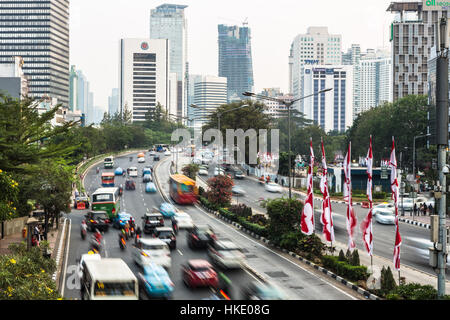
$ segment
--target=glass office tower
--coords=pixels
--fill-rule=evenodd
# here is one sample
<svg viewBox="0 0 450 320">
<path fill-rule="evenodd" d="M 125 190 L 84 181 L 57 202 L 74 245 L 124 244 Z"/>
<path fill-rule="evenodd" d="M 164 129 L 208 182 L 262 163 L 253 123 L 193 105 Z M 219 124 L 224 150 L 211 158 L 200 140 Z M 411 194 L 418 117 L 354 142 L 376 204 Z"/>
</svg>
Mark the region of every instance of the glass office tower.
<svg viewBox="0 0 450 320">
<path fill-rule="evenodd" d="M 21 56 L 24 60 L 23 70 L 29 81 L 29 92 L 31 97 L 38 98 L 48 95 L 52 98 L 57 98 L 59 103 L 69 108 L 69 75 L 70 71 L 69 60 L 69 0 L 9 0 L 0 2 L 0 64 L 10 63 L 14 62 L 14 56 Z"/>
<path fill-rule="evenodd" d="M 247 91 L 252 93 L 254 84 L 252 61 L 251 42 L 250 30 L 248 27 L 228 26 L 222 24 L 218 26 L 219 62 L 219 77 L 225 77 L 228 81 L 228 102 L 245 99 L 242 93 Z"/>
</svg>

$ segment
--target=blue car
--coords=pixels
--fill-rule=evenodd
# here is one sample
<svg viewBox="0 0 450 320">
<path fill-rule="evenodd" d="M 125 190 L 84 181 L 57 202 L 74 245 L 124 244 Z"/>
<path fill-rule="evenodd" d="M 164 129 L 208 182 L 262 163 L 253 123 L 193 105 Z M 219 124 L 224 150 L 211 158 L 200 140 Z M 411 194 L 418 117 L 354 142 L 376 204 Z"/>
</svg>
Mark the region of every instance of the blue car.
<svg viewBox="0 0 450 320">
<path fill-rule="evenodd" d="M 175 214 L 176 210 L 174 206 L 172 204 L 168 203 L 162 203 L 160 207 L 160 213 L 166 218 L 172 218 Z"/>
<path fill-rule="evenodd" d="M 151 298 L 163 298 L 168 299 L 171 297 L 174 290 L 174 284 L 171 280 L 166 270 L 161 266 L 152 263 L 144 266 L 143 273 L 138 273 L 138 276 L 140 291 L 144 293 Z"/>
<path fill-rule="evenodd" d="M 152 182 L 150 182 L 146 184 L 146 189 L 145 187 L 146 193 L 156 193 L 157 191 L 155 184 Z"/>
<path fill-rule="evenodd" d="M 113 223 L 113 226 L 119 229 L 120 229 L 125 226 L 126 222 L 130 222 L 129 221 L 131 217 L 134 222 L 134 219 L 132 215 L 127 213 L 121 212 L 123 213 L 119 213 Z"/>
<path fill-rule="evenodd" d="M 144 168 L 142 176 L 144 177 L 146 175 L 152 175 L 152 169 L 147 167 L 148 168 Z"/>
<path fill-rule="evenodd" d="M 124 171 L 123 169 L 119 167 L 119 169 L 118 167 L 115 171 L 115 175 L 118 176 L 122 176 L 124 172 Z"/>
</svg>

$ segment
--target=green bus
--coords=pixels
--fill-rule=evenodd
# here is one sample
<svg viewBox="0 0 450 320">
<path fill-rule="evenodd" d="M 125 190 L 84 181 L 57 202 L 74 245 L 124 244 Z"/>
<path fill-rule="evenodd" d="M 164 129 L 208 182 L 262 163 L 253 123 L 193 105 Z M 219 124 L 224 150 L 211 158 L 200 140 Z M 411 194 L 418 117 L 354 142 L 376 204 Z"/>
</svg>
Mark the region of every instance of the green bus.
<svg viewBox="0 0 450 320">
<path fill-rule="evenodd" d="M 112 223 L 120 211 L 120 203 L 119 188 L 98 188 L 92 196 L 92 211 L 106 211 Z"/>
<path fill-rule="evenodd" d="M 114 160 L 113 156 L 109 156 L 104 159 L 104 168 L 107 169 L 113 169 L 114 167 Z"/>
</svg>

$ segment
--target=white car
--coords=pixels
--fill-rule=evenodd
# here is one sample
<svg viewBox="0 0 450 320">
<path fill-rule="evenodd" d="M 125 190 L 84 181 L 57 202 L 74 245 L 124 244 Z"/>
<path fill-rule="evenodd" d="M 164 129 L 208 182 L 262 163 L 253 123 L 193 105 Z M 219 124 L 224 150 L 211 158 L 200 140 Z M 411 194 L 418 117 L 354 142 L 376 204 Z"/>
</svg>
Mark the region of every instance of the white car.
<svg viewBox="0 0 450 320">
<path fill-rule="evenodd" d="M 214 176 L 216 177 L 220 175 L 225 175 L 225 171 L 223 169 L 219 168 L 215 168 L 214 171 Z"/>
<path fill-rule="evenodd" d="M 384 203 L 374 206 L 373 210 L 373 214 L 374 216 L 380 212 L 385 212 L 396 215 L 395 214 L 395 209 L 394 204 L 390 203 Z"/>
<path fill-rule="evenodd" d="M 169 246 L 165 242 L 160 239 L 148 239 L 140 238 L 136 246 L 133 247 L 133 258 L 136 263 L 142 267 L 150 263 L 154 263 L 162 266 L 168 270 L 171 268 L 171 259 Z"/>
<path fill-rule="evenodd" d="M 212 244 L 208 245 L 208 254 L 213 263 L 225 269 L 241 268 L 245 262 L 245 256 L 240 247 L 230 241 L 214 241 Z"/>
<path fill-rule="evenodd" d="M 232 193 L 235 195 L 239 195 L 244 196 L 246 195 L 246 191 L 242 188 L 243 187 L 237 186 L 236 185 L 232 187 Z"/>
<path fill-rule="evenodd" d="M 154 156 L 156 155 L 156 152 L 154 151 L 150 151 L 149 156 L 153 157 Z"/>
<path fill-rule="evenodd" d="M 179 212 L 176 212 L 174 217 L 177 222 L 179 230 L 180 229 L 192 229 L 194 228 L 194 224 L 192 219 L 190 215 L 185 212 L 181 211 L 177 211 Z"/>
<path fill-rule="evenodd" d="M 168 150 L 164 152 L 164 155 L 166 156 L 170 156 L 173 154 Z"/>
<path fill-rule="evenodd" d="M 269 192 L 276 193 L 282 193 L 282 189 L 281 186 L 275 183 L 267 183 L 269 184 L 265 184 L 265 190 Z"/>
<path fill-rule="evenodd" d="M 375 221 L 381 224 L 390 225 L 395 225 L 395 215 L 396 214 L 385 211 L 379 211 L 375 216 Z"/>
<path fill-rule="evenodd" d="M 200 176 L 208 176 L 209 172 L 208 174 L 208 170 L 204 169 L 200 169 L 198 173 Z"/>
<path fill-rule="evenodd" d="M 138 163 L 145 163 L 145 158 L 144 157 L 140 157 L 139 159 L 138 157 Z"/>
<path fill-rule="evenodd" d="M 129 169 L 129 176 L 132 177 L 138 177 L 138 169 L 136 167 L 132 167 L 130 168 Z"/>
<path fill-rule="evenodd" d="M 398 200 L 398 205 L 399 211 L 401 211 L 403 207 L 405 211 L 412 211 L 413 209 L 414 203 L 412 199 L 410 198 L 403 198 L 402 200 L 401 196 Z"/>
</svg>

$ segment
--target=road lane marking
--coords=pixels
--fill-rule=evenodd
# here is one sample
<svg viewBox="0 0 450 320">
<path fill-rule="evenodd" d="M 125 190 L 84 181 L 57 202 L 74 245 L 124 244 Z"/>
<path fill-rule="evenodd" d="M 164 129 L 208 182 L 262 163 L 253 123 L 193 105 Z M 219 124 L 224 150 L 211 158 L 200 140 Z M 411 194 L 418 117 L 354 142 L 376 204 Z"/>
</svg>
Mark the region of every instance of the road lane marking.
<svg viewBox="0 0 450 320">
<path fill-rule="evenodd" d="M 180 255 L 183 256 L 183 254 L 179 249 L 177 250 Z"/>
</svg>

